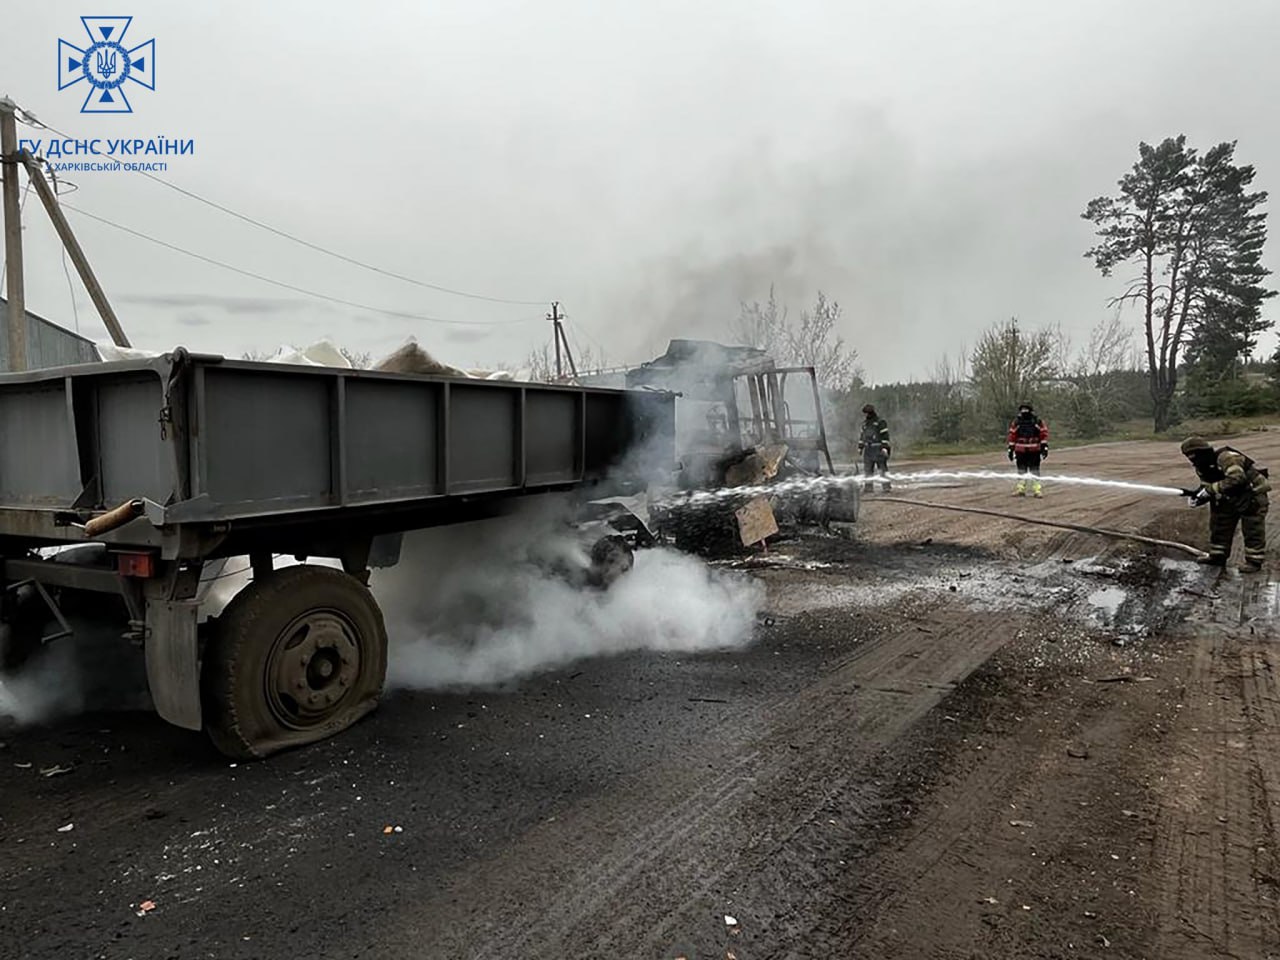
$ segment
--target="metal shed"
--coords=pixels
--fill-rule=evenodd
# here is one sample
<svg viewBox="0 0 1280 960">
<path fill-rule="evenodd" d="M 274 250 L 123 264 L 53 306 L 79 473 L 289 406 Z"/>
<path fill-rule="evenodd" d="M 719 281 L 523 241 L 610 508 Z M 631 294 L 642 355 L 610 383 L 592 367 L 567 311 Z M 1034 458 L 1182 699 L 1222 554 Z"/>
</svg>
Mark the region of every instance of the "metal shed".
<svg viewBox="0 0 1280 960">
<path fill-rule="evenodd" d="M 101 358 L 93 342 L 87 338 L 66 329 L 27 310 L 26 314 L 27 332 L 27 366 L 30 370 L 98 362 Z M 8 338 L 0 335 L 0 372 L 11 372 L 13 368 L 10 362 Z M 7 317 L 8 301 L 0 296 L 0 317 Z"/>
</svg>

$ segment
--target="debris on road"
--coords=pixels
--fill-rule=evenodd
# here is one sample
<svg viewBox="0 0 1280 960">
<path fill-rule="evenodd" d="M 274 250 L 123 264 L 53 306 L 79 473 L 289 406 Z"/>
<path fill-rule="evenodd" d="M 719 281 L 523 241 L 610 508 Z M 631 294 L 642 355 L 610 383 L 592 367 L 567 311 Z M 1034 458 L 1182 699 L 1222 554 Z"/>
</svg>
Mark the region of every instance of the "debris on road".
<svg viewBox="0 0 1280 960">
<path fill-rule="evenodd" d="M 1019 828 L 1034 828 L 1035 826 L 1034 822 L 1027 820 L 1010 820 L 1009 822 L 1011 826 Z"/>
<path fill-rule="evenodd" d="M 141 903 L 135 913 L 137 916 L 142 917 L 153 911 L 156 907 L 155 901 L 147 900 Z"/>
<path fill-rule="evenodd" d="M 71 832 L 74 828 L 74 823 L 68 823 L 63 826 L 57 828 L 57 832 L 64 833 Z"/>
<path fill-rule="evenodd" d="M 45 777 L 49 778 L 65 774 L 72 772 L 74 768 L 69 766 L 66 767 L 56 764 L 50 767 L 40 769 L 40 774 Z"/>
<path fill-rule="evenodd" d="M 1119 674 L 1099 678 L 1087 681 L 1094 683 L 1138 683 L 1155 681 L 1155 677 L 1147 675 Z"/>
</svg>

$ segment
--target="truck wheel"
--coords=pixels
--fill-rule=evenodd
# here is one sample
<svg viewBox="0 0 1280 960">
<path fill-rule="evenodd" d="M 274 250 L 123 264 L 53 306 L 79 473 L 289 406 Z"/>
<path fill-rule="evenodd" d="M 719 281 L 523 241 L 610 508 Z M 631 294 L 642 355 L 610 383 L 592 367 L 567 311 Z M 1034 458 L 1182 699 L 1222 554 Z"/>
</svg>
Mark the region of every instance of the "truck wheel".
<svg viewBox="0 0 1280 960">
<path fill-rule="evenodd" d="M 342 731 L 375 708 L 386 675 L 387 639 L 383 616 L 368 589 L 355 578 L 328 567 L 301 565 L 283 568 L 267 578 L 250 583 L 231 600 L 215 624 L 202 661 L 202 684 L 207 733 L 221 752 L 235 758 L 260 758 L 290 747 L 316 742 Z"/>
</svg>

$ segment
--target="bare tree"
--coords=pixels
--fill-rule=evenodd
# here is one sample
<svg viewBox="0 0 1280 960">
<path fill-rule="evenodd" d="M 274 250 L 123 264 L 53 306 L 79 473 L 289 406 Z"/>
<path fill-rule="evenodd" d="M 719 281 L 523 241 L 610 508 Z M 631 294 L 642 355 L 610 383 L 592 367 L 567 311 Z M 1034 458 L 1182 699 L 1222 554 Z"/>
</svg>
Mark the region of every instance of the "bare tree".
<svg viewBox="0 0 1280 960">
<path fill-rule="evenodd" d="M 819 381 L 825 387 L 838 390 L 848 389 L 858 378 L 857 355 L 836 332 L 841 313 L 840 305 L 835 300 L 828 300 L 823 292 L 819 290 L 813 309 L 801 313 L 798 324 L 785 328 L 787 363 L 814 367 Z"/>
<path fill-rule="evenodd" d="M 970 382 L 974 391 L 978 412 L 985 425 L 996 429 L 1005 424 L 1020 402 L 1033 402 L 1031 395 L 1036 387 L 1053 377 L 1054 335 L 1049 331 L 1023 332 L 1015 317 L 1004 323 L 994 325 L 982 334 L 970 357 Z"/>
<path fill-rule="evenodd" d="M 529 369 L 531 382 L 553 382 L 559 379 L 563 380 L 570 376 L 569 366 L 567 362 L 562 362 L 563 376 L 557 379 L 554 355 L 550 343 L 544 343 L 539 347 L 531 350 L 524 365 Z M 579 374 L 587 374 L 601 371 L 608 365 L 604 351 L 595 352 L 589 346 L 574 354 L 574 364 Z"/>
<path fill-rule="evenodd" d="M 730 326 L 730 334 L 738 344 L 760 349 L 770 356 L 780 357 L 788 341 L 788 312 L 785 306 L 779 307 L 774 288 L 771 284 L 767 301 L 763 304 L 756 302 L 741 304 L 739 316 Z"/>
<path fill-rule="evenodd" d="M 1083 437 L 1098 436 L 1120 416 L 1123 403 L 1122 377 L 1133 355 L 1132 330 L 1124 324 L 1118 312 L 1110 319 L 1099 322 L 1091 331 L 1089 340 L 1072 361 L 1067 378 L 1071 386 L 1067 407 L 1067 414 L 1074 432 Z"/>
<path fill-rule="evenodd" d="M 339 352 L 351 365 L 354 369 L 367 369 L 371 367 L 373 362 L 372 353 L 365 351 L 355 351 L 346 347 L 338 347 Z"/>
<path fill-rule="evenodd" d="M 760 349 L 779 363 L 802 366 L 813 366 L 821 385 L 832 390 L 849 390 L 860 378 L 856 351 L 848 346 L 837 331 L 842 311 L 837 301 L 827 299 L 826 294 L 819 290 L 813 309 L 800 312 L 798 319 L 792 319 L 787 306 L 778 304 L 772 285 L 768 300 L 763 304 L 756 302 L 742 304 L 738 318 L 730 326 L 730 333 L 738 343 Z"/>
</svg>

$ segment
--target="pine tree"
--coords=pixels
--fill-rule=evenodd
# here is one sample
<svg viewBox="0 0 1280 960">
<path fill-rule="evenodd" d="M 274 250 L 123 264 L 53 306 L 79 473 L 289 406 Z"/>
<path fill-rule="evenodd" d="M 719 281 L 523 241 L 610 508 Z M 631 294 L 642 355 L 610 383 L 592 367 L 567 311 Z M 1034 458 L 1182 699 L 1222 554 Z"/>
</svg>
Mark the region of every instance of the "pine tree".
<svg viewBox="0 0 1280 960">
<path fill-rule="evenodd" d="M 1139 272 L 1113 304 L 1136 303 L 1143 312 L 1149 380 L 1155 429 L 1161 432 L 1170 426 L 1182 352 L 1190 347 L 1193 357 L 1230 367 L 1256 344 L 1257 336 L 1271 325 L 1260 316 L 1261 304 L 1276 292 L 1262 286 L 1269 272 L 1260 262 L 1266 238 L 1265 192 L 1248 192 L 1256 172 L 1252 166 L 1234 164 L 1235 142 L 1221 143 L 1201 155 L 1180 136 L 1154 146 L 1139 144 L 1139 159 L 1119 183 L 1119 195 L 1091 200 L 1082 216 L 1096 225 L 1099 242 L 1085 253 L 1105 277 L 1124 264 L 1136 264 Z"/>
</svg>

